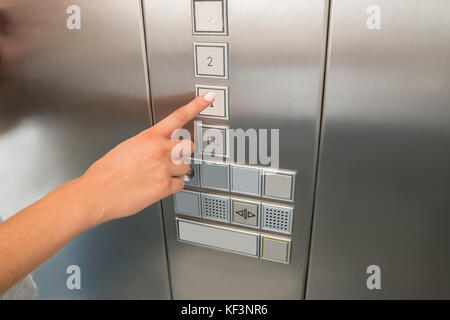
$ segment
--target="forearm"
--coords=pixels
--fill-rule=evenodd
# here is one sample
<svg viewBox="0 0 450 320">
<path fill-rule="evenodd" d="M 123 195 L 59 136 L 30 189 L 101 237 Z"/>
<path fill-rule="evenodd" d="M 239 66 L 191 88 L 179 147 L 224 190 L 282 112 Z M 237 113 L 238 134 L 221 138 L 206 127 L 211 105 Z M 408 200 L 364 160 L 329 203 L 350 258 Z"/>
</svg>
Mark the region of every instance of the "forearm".
<svg viewBox="0 0 450 320">
<path fill-rule="evenodd" d="M 94 224 L 95 216 L 90 213 L 89 202 L 87 198 L 89 191 L 84 189 L 78 178 L 59 187 L 42 199 L 21 211 L 11 218 L 0 224 L 0 295 L 52 256 L 73 238 Z"/>
</svg>

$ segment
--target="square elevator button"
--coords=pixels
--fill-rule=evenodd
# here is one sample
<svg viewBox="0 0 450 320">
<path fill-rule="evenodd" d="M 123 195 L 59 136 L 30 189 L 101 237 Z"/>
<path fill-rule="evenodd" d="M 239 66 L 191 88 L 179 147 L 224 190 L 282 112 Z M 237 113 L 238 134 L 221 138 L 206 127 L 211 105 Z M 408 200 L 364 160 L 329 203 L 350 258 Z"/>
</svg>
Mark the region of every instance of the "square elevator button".
<svg viewBox="0 0 450 320">
<path fill-rule="evenodd" d="M 204 161 L 200 166 L 201 179 L 201 188 L 207 188 L 217 190 L 225 191 L 229 191 L 229 165 L 224 163 L 217 163 L 208 161 Z"/>
<path fill-rule="evenodd" d="M 231 222 L 234 224 L 243 225 L 253 227 L 259 227 L 260 213 L 259 215 L 260 209 L 260 204 L 256 202 L 240 200 L 236 199 L 232 199 L 232 213 Z"/>
<path fill-rule="evenodd" d="M 192 0 L 193 22 L 192 20 L 193 28 L 193 34 L 216 35 L 227 35 L 227 19 L 226 0 Z"/>
<path fill-rule="evenodd" d="M 215 78 L 228 79 L 228 44 L 224 43 L 194 43 L 194 55 L 195 75 L 196 77 Z"/>
<path fill-rule="evenodd" d="M 246 166 L 232 165 L 230 166 L 231 174 L 231 191 L 235 193 L 257 196 L 261 196 L 261 170 L 258 168 Z"/>
<path fill-rule="evenodd" d="M 201 215 L 200 193 L 186 190 L 182 190 L 174 195 L 174 201 L 175 213 L 196 217 L 200 217 Z"/>
<path fill-rule="evenodd" d="M 228 109 L 229 111 L 228 102 L 228 87 L 218 86 L 196 85 L 196 96 L 200 96 L 205 93 L 211 91 L 215 93 L 216 97 L 213 103 L 199 114 L 200 117 L 206 117 L 224 119 L 228 119 Z"/>
<path fill-rule="evenodd" d="M 282 200 L 293 201 L 294 191 L 294 181 L 295 173 L 286 171 L 279 171 L 275 172 L 270 170 L 264 170 L 263 175 L 263 197 L 273 199 L 278 199 Z"/>
<path fill-rule="evenodd" d="M 228 156 L 228 127 L 222 126 L 216 126 L 200 124 L 200 122 L 196 122 L 196 131 L 199 138 L 196 147 L 203 155 L 221 158 Z"/>
<path fill-rule="evenodd" d="M 278 238 L 262 235 L 261 238 L 261 259 L 264 259 L 284 263 L 288 264 L 290 262 L 290 258 L 291 238 Z"/>
</svg>

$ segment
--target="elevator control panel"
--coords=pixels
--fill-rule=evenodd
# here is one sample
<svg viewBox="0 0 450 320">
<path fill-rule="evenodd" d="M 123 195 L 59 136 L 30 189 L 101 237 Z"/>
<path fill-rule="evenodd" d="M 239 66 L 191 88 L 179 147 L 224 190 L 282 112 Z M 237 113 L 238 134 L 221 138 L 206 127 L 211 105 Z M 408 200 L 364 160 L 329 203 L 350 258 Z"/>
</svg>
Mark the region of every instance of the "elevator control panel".
<svg viewBox="0 0 450 320">
<path fill-rule="evenodd" d="M 228 34 L 227 0 L 192 0 L 192 32 L 195 37 L 193 44 L 193 79 L 206 78 L 194 86 L 196 97 L 212 90 L 216 95 L 215 101 L 197 116 L 203 121 L 195 123 L 194 131 L 199 138 L 195 147 L 200 159 L 191 165 L 192 172 L 185 184 L 185 189 L 174 195 L 174 206 L 176 217 L 177 241 L 253 257 L 263 260 L 289 264 L 291 259 L 292 231 L 294 220 L 294 205 L 295 171 L 274 169 L 257 165 L 239 164 L 228 161 L 230 153 L 229 146 L 229 128 L 226 122 L 232 118 L 232 105 L 230 108 L 229 57 L 229 43 L 224 40 Z M 213 42 L 211 36 L 201 41 L 202 36 L 220 35 L 219 41 Z"/>
</svg>

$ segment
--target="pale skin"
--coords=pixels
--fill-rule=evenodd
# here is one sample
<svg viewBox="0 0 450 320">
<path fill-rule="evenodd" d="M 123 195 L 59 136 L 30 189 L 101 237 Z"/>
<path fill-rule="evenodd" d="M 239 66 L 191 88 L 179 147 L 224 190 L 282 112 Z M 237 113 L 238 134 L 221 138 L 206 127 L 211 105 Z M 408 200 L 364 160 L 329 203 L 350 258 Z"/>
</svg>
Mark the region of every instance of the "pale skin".
<svg viewBox="0 0 450 320">
<path fill-rule="evenodd" d="M 171 136 L 173 131 L 183 126 L 214 101 L 214 94 L 206 93 L 180 108 L 154 126 L 119 144 L 98 160 L 81 176 L 58 187 L 42 199 L 22 210 L 0 225 L 0 295 L 48 259 L 79 234 L 95 226 L 108 221 L 132 215 L 160 200 L 183 189 L 184 185 L 183 177 L 190 169 L 188 164 L 178 161 L 172 161 L 171 152 L 174 146 L 181 143 L 185 150 L 193 150 L 193 141 L 172 141 Z M 184 157 L 190 154 L 179 154 Z"/>
</svg>

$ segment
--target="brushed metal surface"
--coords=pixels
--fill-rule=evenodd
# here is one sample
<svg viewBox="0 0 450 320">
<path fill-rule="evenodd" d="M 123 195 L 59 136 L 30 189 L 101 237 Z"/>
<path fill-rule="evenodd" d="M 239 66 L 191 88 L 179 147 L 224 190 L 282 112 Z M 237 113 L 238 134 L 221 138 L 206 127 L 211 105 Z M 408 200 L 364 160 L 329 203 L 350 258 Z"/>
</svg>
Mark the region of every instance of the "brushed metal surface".
<svg viewBox="0 0 450 320">
<path fill-rule="evenodd" d="M 230 121 L 203 120 L 211 124 L 229 124 L 231 128 L 280 128 L 280 168 L 297 171 L 295 194 L 295 214 L 293 228 L 292 257 L 291 264 L 287 265 L 255 259 L 176 242 L 175 217 L 172 198 L 163 201 L 164 216 L 173 294 L 174 298 L 207 298 L 296 299 L 303 298 L 304 292 L 311 215 L 318 128 L 321 105 L 327 14 L 327 1 L 309 0 L 281 0 L 276 2 L 265 0 L 228 0 L 228 26 L 229 36 L 192 36 L 190 1 L 180 0 L 161 1 L 144 0 L 144 16 L 149 52 L 148 56 L 153 109 L 156 121 L 160 120 L 178 107 L 195 97 L 195 84 L 212 85 L 229 85 L 230 103 Z M 194 78 L 193 42 L 217 42 L 229 44 L 229 80 Z"/>
<path fill-rule="evenodd" d="M 331 6 L 328 65 L 326 76 L 322 139 L 319 157 L 318 184 L 307 292 L 307 298 L 368 298 L 450 298 L 450 256 L 449 252 L 450 200 L 450 21 L 448 17 L 450 2 L 445 0 L 364 0 L 360 1 L 333 0 Z M 366 27 L 366 10 L 369 5 L 378 5 L 381 9 L 381 30 L 369 31 Z M 381 269 L 381 290 L 368 290 L 366 286 L 366 267 L 377 264 Z"/>
<path fill-rule="evenodd" d="M 60 184 L 83 173 L 89 165 L 118 143 L 149 126 L 147 85 L 141 3 L 137 0 L 79 0 L 74 3 L 56 0 L 35 1 L 29 0 L 12 1 L 2 0 L 0 4 L 0 58 L 0 215 L 6 218 L 43 196 Z M 154 205 L 136 216 L 104 224 L 79 236 L 33 273 L 38 289 L 38 298 L 45 299 L 170 298 L 170 294 L 161 222 L 160 205 Z M 81 290 L 67 290 L 66 285 L 66 268 L 73 264 L 81 267 Z M 67 8 L 71 3 L 81 6 L 81 30 L 66 29 Z"/>
</svg>

